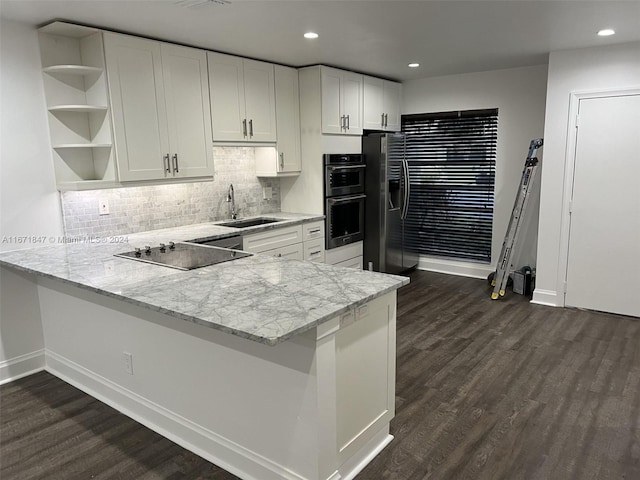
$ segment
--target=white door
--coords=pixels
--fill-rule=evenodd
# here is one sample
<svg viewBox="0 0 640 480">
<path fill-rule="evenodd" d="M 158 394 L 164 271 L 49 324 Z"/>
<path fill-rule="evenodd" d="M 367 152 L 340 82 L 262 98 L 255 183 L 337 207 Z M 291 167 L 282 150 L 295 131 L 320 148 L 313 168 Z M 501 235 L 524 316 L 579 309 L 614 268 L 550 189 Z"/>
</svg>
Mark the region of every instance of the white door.
<svg viewBox="0 0 640 480">
<path fill-rule="evenodd" d="M 105 33 L 104 37 L 106 62 L 112 111 L 116 154 L 120 181 L 157 179 L 164 178 L 167 174 L 165 170 L 166 162 L 165 158 L 169 153 L 168 130 L 165 104 L 160 43 L 153 41 L 125 35 Z"/>
<path fill-rule="evenodd" d="M 209 76 L 211 108 L 213 137 L 214 141 L 242 141 L 247 139 L 245 132 L 246 128 L 244 88 L 243 77 L 243 58 L 211 52 L 207 52 Z"/>
<path fill-rule="evenodd" d="M 567 271 L 565 305 L 640 317 L 640 94 L 580 99 L 579 107 L 579 122 L 576 146 Z"/>
<path fill-rule="evenodd" d="M 161 44 L 164 75 L 165 92 L 170 138 L 171 157 L 174 176 L 191 177 L 213 175 L 213 153 L 206 53 L 202 50 L 167 44 Z"/>
<path fill-rule="evenodd" d="M 247 140 L 258 142 L 276 142 L 276 118 L 274 72 L 274 65 L 269 63 L 250 60 L 243 60 L 244 92 L 248 135 Z"/>
</svg>

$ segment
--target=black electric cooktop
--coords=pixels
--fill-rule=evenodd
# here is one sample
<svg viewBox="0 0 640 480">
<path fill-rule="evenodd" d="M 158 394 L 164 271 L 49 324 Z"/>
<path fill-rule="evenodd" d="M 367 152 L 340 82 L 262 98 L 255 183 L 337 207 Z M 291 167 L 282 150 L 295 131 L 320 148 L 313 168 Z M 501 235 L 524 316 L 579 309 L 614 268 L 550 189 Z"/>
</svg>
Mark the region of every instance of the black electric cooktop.
<svg viewBox="0 0 640 480">
<path fill-rule="evenodd" d="M 224 248 L 194 244 L 169 242 L 167 245 L 161 243 L 159 247 L 147 247 L 128 252 L 117 254 L 115 256 L 169 267 L 184 270 L 189 270 L 229 261 L 253 255 L 250 253 Z"/>
</svg>

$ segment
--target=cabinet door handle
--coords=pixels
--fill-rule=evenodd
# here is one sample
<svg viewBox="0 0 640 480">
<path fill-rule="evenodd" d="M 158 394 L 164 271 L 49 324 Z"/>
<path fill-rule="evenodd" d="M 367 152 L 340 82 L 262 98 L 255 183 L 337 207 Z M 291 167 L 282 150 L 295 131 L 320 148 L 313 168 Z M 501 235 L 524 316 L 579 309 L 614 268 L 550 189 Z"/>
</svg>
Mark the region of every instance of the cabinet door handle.
<svg viewBox="0 0 640 480">
<path fill-rule="evenodd" d="M 381 115 L 382 119 L 381 120 L 381 127 L 384 127 L 385 125 L 385 115 L 383 112 Z"/>
<path fill-rule="evenodd" d="M 245 119 L 243 119 L 243 136 L 246 137 L 247 137 L 247 120 Z"/>
<path fill-rule="evenodd" d="M 165 169 L 165 173 L 169 173 L 171 172 L 170 159 L 170 155 L 168 152 L 163 158 Z"/>
<path fill-rule="evenodd" d="M 319 227 L 318 229 L 309 230 L 309 232 L 307 233 L 312 234 L 319 233 L 320 231 Z"/>
<path fill-rule="evenodd" d="M 345 117 L 344 115 L 340 117 L 341 119 L 341 131 L 345 129 L 346 128 L 345 125 L 346 125 L 345 121 Z"/>
<path fill-rule="evenodd" d="M 284 152 L 281 152 L 280 155 L 280 169 L 283 170 L 284 168 Z"/>
<path fill-rule="evenodd" d="M 253 137 L 254 133 L 253 132 L 253 119 L 249 120 L 249 136 L 252 137 Z"/>
<path fill-rule="evenodd" d="M 318 255 L 322 252 L 320 251 L 313 251 L 315 252 L 310 252 L 309 256 L 313 256 Z"/>
<path fill-rule="evenodd" d="M 387 127 L 388 127 L 388 114 L 384 114 L 385 118 L 385 121 L 384 126 Z"/>
<path fill-rule="evenodd" d="M 350 128 L 350 115 L 346 115 L 346 129 L 349 130 Z"/>
<path fill-rule="evenodd" d="M 173 161 L 173 165 L 174 173 L 179 173 L 178 160 L 178 155 L 177 153 L 173 155 L 172 159 Z"/>
</svg>

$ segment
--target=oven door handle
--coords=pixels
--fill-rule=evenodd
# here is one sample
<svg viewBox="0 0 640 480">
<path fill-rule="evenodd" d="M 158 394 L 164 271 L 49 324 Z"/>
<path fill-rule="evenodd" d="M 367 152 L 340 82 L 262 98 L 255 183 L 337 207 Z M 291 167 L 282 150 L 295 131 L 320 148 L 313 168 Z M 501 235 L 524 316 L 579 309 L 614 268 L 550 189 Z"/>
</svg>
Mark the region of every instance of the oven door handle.
<svg viewBox="0 0 640 480">
<path fill-rule="evenodd" d="M 327 168 L 332 171 L 340 170 L 355 169 L 362 169 L 366 168 L 366 165 L 348 165 L 346 166 L 328 166 Z"/>
<path fill-rule="evenodd" d="M 328 198 L 327 201 L 330 205 L 341 203 L 349 202 L 366 198 L 366 194 L 361 194 L 357 195 L 349 196 L 346 197 Z"/>
</svg>

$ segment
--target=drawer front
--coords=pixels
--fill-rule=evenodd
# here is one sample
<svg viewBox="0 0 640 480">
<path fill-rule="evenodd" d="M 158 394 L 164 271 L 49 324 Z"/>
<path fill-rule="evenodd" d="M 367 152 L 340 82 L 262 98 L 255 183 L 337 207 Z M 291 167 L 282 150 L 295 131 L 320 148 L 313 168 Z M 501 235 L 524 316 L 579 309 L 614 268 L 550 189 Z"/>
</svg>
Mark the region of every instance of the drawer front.
<svg viewBox="0 0 640 480">
<path fill-rule="evenodd" d="M 303 243 L 299 243 L 275 249 L 262 252 L 260 253 L 267 255 L 271 255 L 277 257 L 299 260 L 303 260 Z"/>
<path fill-rule="evenodd" d="M 348 245 L 327 250 L 325 256 L 326 263 L 335 265 L 352 259 L 358 256 L 363 257 L 363 242 L 359 241 Z"/>
<path fill-rule="evenodd" d="M 324 263 L 325 262 L 324 239 L 317 239 L 319 240 L 306 241 L 303 243 L 304 249 L 304 260 L 309 261 Z"/>
<path fill-rule="evenodd" d="M 303 224 L 303 241 L 307 242 L 311 240 L 320 239 L 324 240 L 324 221 L 319 221 L 306 224 Z"/>
<path fill-rule="evenodd" d="M 244 250 L 249 252 L 260 253 L 293 244 L 302 242 L 302 225 L 297 226 L 278 228 L 258 233 L 243 236 Z"/>
<path fill-rule="evenodd" d="M 336 264 L 334 265 L 339 266 L 350 268 L 358 269 L 362 270 L 363 256 L 359 256 Z"/>
</svg>

